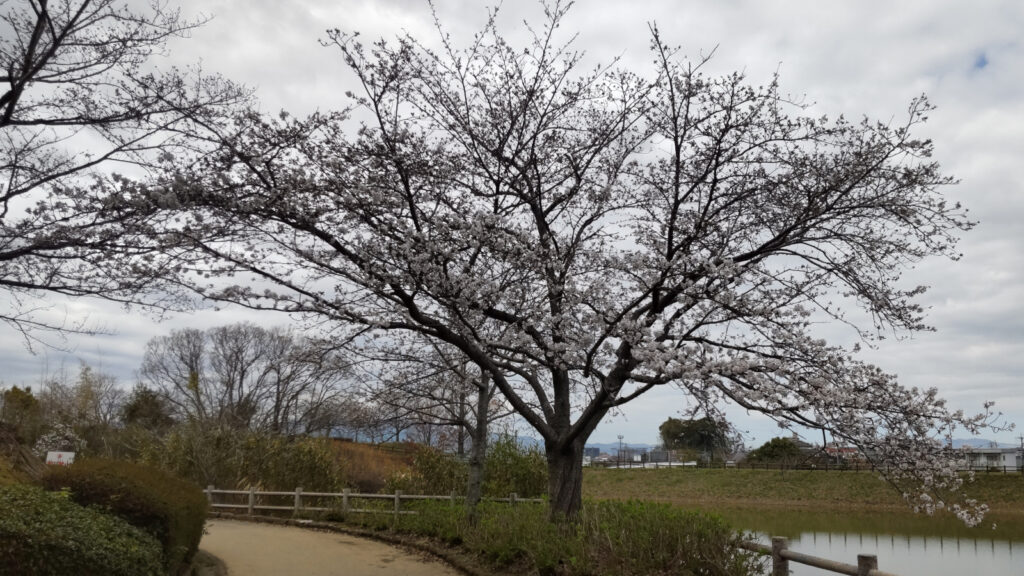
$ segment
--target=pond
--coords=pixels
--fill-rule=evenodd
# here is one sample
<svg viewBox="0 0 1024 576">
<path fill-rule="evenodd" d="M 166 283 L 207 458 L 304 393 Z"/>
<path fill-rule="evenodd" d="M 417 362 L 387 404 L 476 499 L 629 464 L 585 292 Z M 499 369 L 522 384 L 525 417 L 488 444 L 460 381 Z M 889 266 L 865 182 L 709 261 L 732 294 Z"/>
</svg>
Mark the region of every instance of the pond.
<svg viewBox="0 0 1024 576">
<path fill-rule="evenodd" d="M 716 508 L 715 512 L 737 527 L 754 532 L 759 541 L 768 544 L 771 536 L 787 536 L 790 540 L 790 548 L 799 552 L 856 565 L 857 554 L 877 554 L 880 569 L 901 576 L 1024 576 L 1024 515 L 990 513 L 983 527 L 969 528 L 950 516 L 930 517 L 901 512 L 818 511 L 798 509 L 738 510 Z M 790 563 L 793 576 L 822 576 L 834 573 L 798 564 Z"/>
</svg>

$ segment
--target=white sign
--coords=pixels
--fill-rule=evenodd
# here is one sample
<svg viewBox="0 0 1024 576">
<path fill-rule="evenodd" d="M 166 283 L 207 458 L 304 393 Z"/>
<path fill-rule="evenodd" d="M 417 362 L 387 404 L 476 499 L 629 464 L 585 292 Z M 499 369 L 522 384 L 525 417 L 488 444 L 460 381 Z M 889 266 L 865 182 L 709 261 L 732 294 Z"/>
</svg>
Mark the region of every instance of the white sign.
<svg viewBox="0 0 1024 576">
<path fill-rule="evenodd" d="M 55 465 L 67 466 L 73 463 L 75 456 L 75 452 L 65 452 L 51 451 L 47 453 L 46 460 L 46 464 Z"/>
</svg>

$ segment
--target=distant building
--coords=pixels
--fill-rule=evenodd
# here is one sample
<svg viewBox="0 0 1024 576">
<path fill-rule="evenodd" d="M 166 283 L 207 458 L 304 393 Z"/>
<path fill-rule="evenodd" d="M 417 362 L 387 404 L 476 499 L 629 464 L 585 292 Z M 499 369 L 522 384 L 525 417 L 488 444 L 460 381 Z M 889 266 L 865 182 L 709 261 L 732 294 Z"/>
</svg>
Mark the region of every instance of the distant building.
<svg viewBox="0 0 1024 576">
<path fill-rule="evenodd" d="M 967 451 L 966 454 L 969 468 L 973 470 L 983 470 L 991 468 L 1002 469 L 1020 469 L 1024 468 L 1024 449 L 1020 448 L 974 448 Z"/>
<path fill-rule="evenodd" d="M 670 451 L 660 447 L 659 448 L 650 449 L 648 460 L 650 462 L 660 463 L 663 462 L 669 462 L 672 460 Z"/>
<path fill-rule="evenodd" d="M 600 447 L 584 447 L 584 456 L 592 459 L 597 458 L 600 454 Z"/>
<path fill-rule="evenodd" d="M 835 462 L 858 463 L 867 461 L 861 450 L 855 447 L 847 446 L 841 446 L 829 443 L 824 448 L 824 452 Z"/>
<path fill-rule="evenodd" d="M 647 462 L 647 452 L 646 448 L 635 448 L 625 447 L 618 451 L 616 458 L 616 462 Z"/>
</svg>

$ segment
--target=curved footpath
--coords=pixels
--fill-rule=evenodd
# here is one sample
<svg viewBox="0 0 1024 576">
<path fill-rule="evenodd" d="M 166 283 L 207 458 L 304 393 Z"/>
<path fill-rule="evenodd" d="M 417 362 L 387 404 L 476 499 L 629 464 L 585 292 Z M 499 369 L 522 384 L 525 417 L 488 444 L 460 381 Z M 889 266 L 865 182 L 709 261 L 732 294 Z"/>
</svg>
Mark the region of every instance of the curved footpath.
<svg viewBox="0 0 1024 576">
<path fill-rule="evenodd" d="M 229 576 L 280 576 L 285 575 L 318 576 L 379 576 L 398 575 L 421 576 L 456 576 L 460 573 L 448 566 L 425 556 L 421 556 L 378 542 L 338 533 L 319 531 L 295 527 L 221 519 L 210 519 L 206 524 L 207 532 L 202 538 L 200 549 L 219 558 L 227 567 Z"/>
</svg>

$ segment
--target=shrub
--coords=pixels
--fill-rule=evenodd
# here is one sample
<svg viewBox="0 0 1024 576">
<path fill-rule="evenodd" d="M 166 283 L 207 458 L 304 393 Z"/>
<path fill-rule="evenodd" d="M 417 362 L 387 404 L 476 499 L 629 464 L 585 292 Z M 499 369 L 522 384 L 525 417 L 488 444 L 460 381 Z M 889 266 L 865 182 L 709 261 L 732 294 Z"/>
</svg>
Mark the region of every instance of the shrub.
<svg viewBox="0 0 1024 576">
<path fill-rule="evenodd" d="M 488 447 L 484 471 L 483 490 L 485 497 L 506 497 L 513 492 L 522 497 L 539 497 L 547 492 L 547 467 L 545 458 L 538 449 L 525 447 L 509 436 L 501 436 Z M 427 446 L 419 446 L 415 452 L 409 469 L 396 472 L 388 480 L 386 488 L 389 492 L 398 489 L 406 493 L 438 495 L 445 495 L 455 492 L 461 494 L 465 493 L 468 476 L 468 465 L 456 457 Z"/>
<path fill-rule="evenodd" d="M 145 447 L 141 452 L 142 461 L 194 481 L 201 486 L 213 485 L 219 488 L 229 488 L 253 486 L 277 490 L 291 490 L 300 486 L 307 490 L 332 491 L 344 486 L 342 472 L 326 439 L 303 437 L 290 438 L 256 433 L 213 425 L 192 422 L 176 426 L 164 439 L 161 445 Z"/>
<path fill-rule="evenodd" d="M 72 499 L 82 506 L 96 506 L 106 509 L 155 537 L 162 545 L 165 572 L 175 575 L 190 564 L 201 539 L 206 515 L 207 501 L 201 489 L 196 485 L 153 468 L 128 462 L 90 459 L 75 462 L 72 466 L 52 469 L 44 478 L 44 486 L 54 490 L 68 490 Z"/>
<path fill-rule="evenodd" d="M 439 539 L 448 544 L 457 544 L 501 567 L 512 567 L 514 572 L 541 574 L 638 576 L 653 574 L 684 574 L 704 576 L 745 576 L 761 573 L 762 559 L 735 546 L 741 537 L 716 516 L 692 512 L 668 505 L 639 502 L 586 501 L 577 523 L 559 524 L 549 522 L 547 506 L 523 503 L 516 506 L 493 502 L 481 502 L 476 525 L 469 525 L 462 507 L 436 501 L 410 504 L 418 513 L 394 518 L 384 514 L 347 514 L 344 521 L 377 529 L 390 529 Z"/>
<path fill-rule="evenodd" d="M 503 435 L 489 446 L 484 473 L 484 495 L 492 497 L 505 497 L 514 492 L 521 497 L 533 498 L 543 496 L 547 491 L 547 464 L 544 454 L 536 447 L 526 447 L 510 436 Z"/>
<path fill-rule="evenodd" d="M 343 488 L 342 475 L 330 449 L 328 439 L 305 437 L 288 438 L 280 436 L 250 434 L 243 445 L 236 486 L 256 486 L 271 490 L 291 490 L 299 486 L 308 491 L 331 492 Z"/>
<path fill-rule="evenodd" d="M 397 489 L 410 494 L 447 495 L 454 492 L 461 494 L 465 493 L 468 474 L 468 465 L 453 456 L 429 446 L 419 445 L 415 450 L 409 470 L 396 472 L 388 480 L 385 488 L 389 493 Z"/>
<path fill-rule="evenodd" d="M 152 536 L 116 517 L 79 506 L 67 498 L 66 494 L 45 492 L 39 488 L 25 485 L 0 486 L 0 573 L 27 576 L 60 576 L 71 574 L 86 576 L 140 576 L 163 574 L 160 544 Z"/>
<path fill-rule="evenodd" d="M 588 563 L 600 567 L 608 574 L 646 574 L 655 573 L 717 575 L 756 573 L 760 562 L 752 555 L 741 551 L 736 547 L 741 535 L 733 531 L 717 516 L 689 511 L 667 504 L 637 501 L 598 501 L 588 502 L 581 517 L 581 530 L 585 539 L 584 547 Z"/>
</svg>

